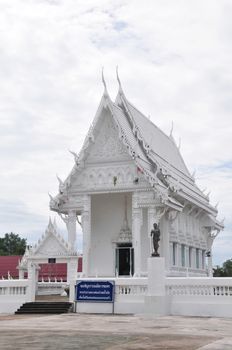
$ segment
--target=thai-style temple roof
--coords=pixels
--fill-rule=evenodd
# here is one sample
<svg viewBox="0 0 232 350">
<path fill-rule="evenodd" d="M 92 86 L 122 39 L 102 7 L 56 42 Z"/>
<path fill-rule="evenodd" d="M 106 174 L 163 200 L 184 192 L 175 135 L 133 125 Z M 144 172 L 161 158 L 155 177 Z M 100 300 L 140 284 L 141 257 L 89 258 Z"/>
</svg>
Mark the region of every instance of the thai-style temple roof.
<svg viewBox="0 0 232 350">
<path fill-rule="evenodd" d="M 175 209 L 181 211 L 186 201 L 200 210 L 204 210 L 206 214 L 213 218 L 216 226 L 221 228 L 224 226 L 216 220 L 217 209 L 210 204 L 208 196 L 203 193 L 196 184 L 193 176 L 189 172 L 178 148 L 172 136 L 167 135 L 128 101 L 122 89 L 121 83 L 117 75 L 119 86 L 119 90 L 115 102 L 112 101 L 108 93 L 105 81 L 103 76 L 104 92 L 95 117 L 87 135 L 79 155 L 75 154 L 75 166 L 64 184 L 68 186 L 72 183 L 72 176 L 79 172 L 88 156 L 88 152 L 86 152 L 94 141 L 94 137 L 95 131 L 99 125 L 102 116 L 107 109 L 118 129 L 118 136 L 121 141 L 126 147 L 128 153 L 142 172 L 152 188 L 163 198 L 165 198 L 165 204 L 175 207 Z M 55 207 L 51 204 L 51 208 Z"/>
<path fill-rule="evenodd" d="M 194 179 L 190 174 L 185 164 L 180 152 L 173 139 L 174 138 L 168 136 L 150 120 L 128 101 L 120 88 L 120 90 L 116 99 L 116 103 L 124 114 L 128 113 L 133 123 L 133 129 L 137 131 L 138 137 L 142 142 L 148 151 L 147 154 L 149 161 L 154 161 L 165 174 L 169 183 L 175 185 L 177 182 L 180 191 L 184 192 L 185 196 L 192 196 L 196 203 L 204 206 L 204 208 L 216 213 L 216 210 L 209 204 L 209 200 L 207 197 L 197 186 Z"/>
</svg>

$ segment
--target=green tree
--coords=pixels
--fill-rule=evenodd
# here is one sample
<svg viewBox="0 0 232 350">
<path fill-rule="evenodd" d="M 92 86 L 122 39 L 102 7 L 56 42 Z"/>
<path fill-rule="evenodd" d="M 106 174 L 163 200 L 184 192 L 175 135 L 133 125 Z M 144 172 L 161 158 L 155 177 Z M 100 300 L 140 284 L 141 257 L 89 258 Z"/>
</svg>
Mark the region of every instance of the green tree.
<svg viewBox="0 0 232 350">
<path fill-rule="evenodd" d="M 224 275 L 224 271 L 222 267 L 218 266 L 217 265 L 214 269 L 213 267 L 213 276 L 216 277 L 225 277 Z"/>
<path fill-rule="evenodd" d="M 222 267 L 218 266 L 217 265 L 214 269 L 213 267 L 213 276 L 216 277 L 232 277 L 232 259 L 227 259 L 222 265 Z"/>
<path fill-rule="evenodd" d="M 22 238 L 17 234 L 12 233 L 8 234 L 10 233 L 6 233 L 4 237 L 0 238 L 0 255 L 6 255 L 4 256 L 11 255 L 23 255 L 25 251 L 26 247 L 26 239 Z"/>
<path fill-rule="evenodd" d="M 226 260 L 223 264 L 222 266 L 224 273 L 225 277 L 232 277 L 232 259 L 228 259 L 230 260 Z"/>
</svg>

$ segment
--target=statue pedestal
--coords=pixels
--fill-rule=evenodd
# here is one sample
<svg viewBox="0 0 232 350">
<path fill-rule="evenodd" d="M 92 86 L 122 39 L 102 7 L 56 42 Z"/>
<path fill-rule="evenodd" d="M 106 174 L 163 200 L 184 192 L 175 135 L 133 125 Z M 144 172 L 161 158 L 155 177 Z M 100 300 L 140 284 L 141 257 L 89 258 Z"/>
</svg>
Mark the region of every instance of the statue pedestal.
<svg viewBox="0 0 232 350">
<path fill-rule="evenodd" d="M 148 292 L 145 298 L 145 313 L 150 314 L 157 316 L 162 315 L 168 315 L 168 299 L 165 294 L 165 261 L 163 257 L 149 257 L 148 260 Z"/>
</svg>

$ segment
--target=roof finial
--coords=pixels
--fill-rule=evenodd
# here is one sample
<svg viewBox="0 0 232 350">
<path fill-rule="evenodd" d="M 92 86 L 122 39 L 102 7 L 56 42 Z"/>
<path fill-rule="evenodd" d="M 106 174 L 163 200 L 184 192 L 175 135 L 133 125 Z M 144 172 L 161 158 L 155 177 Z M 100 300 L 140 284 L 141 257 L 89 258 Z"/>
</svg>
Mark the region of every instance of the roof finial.
<svg viewBox="0 0 232 350">
<path fill-rule="evenodd" d="M 57 174 L 56 175 L 57 179 L 60 185 L 63 185 L 64 184 L 62 180 L 61 180 Z"/>
<path fill-rule="evenodd" d="M 118 64 L 116 67 L 116 73 L 117 79 L 119 86 L 119 91 L 122 92 L 122 88 L 121 83 L 118 72 Z"/>
<path fill-rule="evenodd" d="M 79 157 L 77 153 L 70 150 L 69 151 L 74 157 L 74 158 L 76 165 L 79 165 Z"/>
<path fill-rule="evenodd" d="M 48 192 L 48 196 L 49 194 L 50 199 L 54 201 L 54 197 Z"/>
<path fill-rule="evenodd" d="M 104 67 L 102 67 L 102 80 L 104 87 L 104 95 L 108 95 L 107 88 L 104 76 Z"/>
<path fill-rule="evenodd" d="M 168 136 L 172 137 L 173 135 L 172 136 L 173 132 L 174 124 L 173 119 L 172 121 L 170 133 L 170 135 Z"/>
</svg>

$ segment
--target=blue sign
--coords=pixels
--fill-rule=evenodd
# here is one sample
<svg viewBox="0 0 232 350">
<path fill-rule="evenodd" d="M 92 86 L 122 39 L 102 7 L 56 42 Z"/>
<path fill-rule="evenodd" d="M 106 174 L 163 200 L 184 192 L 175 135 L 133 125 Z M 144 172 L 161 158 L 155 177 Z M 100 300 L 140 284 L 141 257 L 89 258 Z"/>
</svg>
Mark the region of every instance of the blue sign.
<svg viewBox="0 0 232 350">
<path fill-rule="evenodd" d="M 114 300 L 114 281 L 93 281 L 89 280 L 85 281 L 81 280 L 83 281 L 77 281 L 76 290 L 76 300 L 79 302 L 97 302 L 112 303 Z"/>
</svg>

